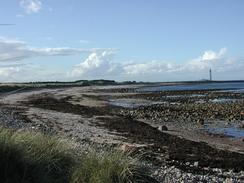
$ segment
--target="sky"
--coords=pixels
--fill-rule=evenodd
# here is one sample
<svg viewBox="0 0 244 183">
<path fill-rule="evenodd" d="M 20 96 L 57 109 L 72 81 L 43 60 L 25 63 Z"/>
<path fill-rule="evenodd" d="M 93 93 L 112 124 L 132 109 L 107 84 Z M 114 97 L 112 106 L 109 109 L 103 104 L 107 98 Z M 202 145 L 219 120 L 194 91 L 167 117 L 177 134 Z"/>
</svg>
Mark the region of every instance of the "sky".
<svg viewBox="0 0 244 183">
<path fill-rule="evenodd" d="M 214 80 L 225 80 L 244 79 L 244 0 L 238 0 L 149 0 L 49 0 L 0 0 L 0 82 L 52 81 L 70 81 L 84 79 L 110 79 L 120 81 L 132 80 L 139 81 L 165 81 L 200 80 L 209 78 L 209 71 L 211 67 Z"/>
</svg>

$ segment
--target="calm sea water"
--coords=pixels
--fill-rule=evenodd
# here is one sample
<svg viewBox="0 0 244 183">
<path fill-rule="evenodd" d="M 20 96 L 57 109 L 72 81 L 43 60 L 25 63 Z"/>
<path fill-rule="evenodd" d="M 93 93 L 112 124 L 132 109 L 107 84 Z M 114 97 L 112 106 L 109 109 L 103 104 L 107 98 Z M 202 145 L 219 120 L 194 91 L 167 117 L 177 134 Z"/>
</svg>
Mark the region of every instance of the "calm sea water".
<svg viewBox="0 0 244 183">
<path fill-rule="evenodd" d="M 240 92 L 244 92 L 244 82 L 224 82 L 222 83 L 209 83 L 191 84 L 183 84 L 177 85 L 161 86 L 145 87 L 138 89 L 139 92 L 143 92 L 162 91 L 173 91 L 192 90 L 231 90 Z"/>
</svg>

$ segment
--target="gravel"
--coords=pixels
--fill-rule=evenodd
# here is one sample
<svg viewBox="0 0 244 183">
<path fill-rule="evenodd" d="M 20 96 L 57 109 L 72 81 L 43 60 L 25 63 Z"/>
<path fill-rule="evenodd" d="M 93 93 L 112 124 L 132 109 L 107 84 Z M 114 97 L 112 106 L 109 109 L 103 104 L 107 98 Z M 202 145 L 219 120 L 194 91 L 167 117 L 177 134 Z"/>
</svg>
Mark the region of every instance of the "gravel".
<svg viewBox="0 0 244 183">
<path fill-rule="evenodd" d="M 164 165 L 155 170 L 152 176 L 156 178 L 159 182 L 168 183 L 210 183 L 208 182 L 217 183 L 243 183 L 244 181 L 244 171 L 239 172 L 234 174 L 233 170 L 224 171 L 221 169 L 213 168 L 215 169 L 206 168 L 204 168 L 212 173 L 199 174 L 186 172 L 185 172 L 179 169 L 174 166 L 170 166 Z"/>
</svg>

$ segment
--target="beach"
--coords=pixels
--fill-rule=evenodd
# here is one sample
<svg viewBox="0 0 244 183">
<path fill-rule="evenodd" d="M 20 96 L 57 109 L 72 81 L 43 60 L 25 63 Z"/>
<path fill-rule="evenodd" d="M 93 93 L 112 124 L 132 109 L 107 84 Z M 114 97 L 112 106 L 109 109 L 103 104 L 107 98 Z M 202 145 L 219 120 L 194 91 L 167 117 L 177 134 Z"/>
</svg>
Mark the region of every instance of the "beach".
<svg viewBox="0 0 244 183">
<path fill-rule="evenodd" d="M 242 91 L 242 86 L 225 88 L 208 88 L 204 89 L 186 84 L 174 84 L 166 85 L 158 84 L 143 84 L 71 87 L 45 88 L 5 94 L 0 100 L 1 125 L 9 128 L 36 131 L 48 134 L 58 135 L 63 137 L 72 139 L 81 148 L 96 145 L 102 149 L 107 146 L 119 149 L 132 149 L 134 153 L 141 154 L 143 160 L 150 168 L 153 176 L 160 182 L 244 182 L 244 95 Z M 171 87 L 171 89 L 157 89 L 164 86 Z"/>
</svg>

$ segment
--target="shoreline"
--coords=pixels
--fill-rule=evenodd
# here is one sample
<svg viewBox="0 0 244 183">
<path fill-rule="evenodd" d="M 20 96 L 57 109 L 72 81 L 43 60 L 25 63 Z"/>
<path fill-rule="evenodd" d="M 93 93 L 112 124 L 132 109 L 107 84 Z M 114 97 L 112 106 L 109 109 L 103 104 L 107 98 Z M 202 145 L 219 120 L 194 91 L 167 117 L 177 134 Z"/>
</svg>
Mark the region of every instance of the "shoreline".
<svg viewBox="0 0 244 183">
<path fill-rule="evenodd" d="M 154 171 L 153 175 L 161 181 L 173 176 L 169 172 L 170 168 L 174 170 L 173 172 L 180 175 L 178 181 L 186 179 L 190 182 L 199 178 L 205 179 L 210 181 L 217 180 L 225 180 L 229 178 L 242 181 L 244 180 L 244 143 L 230 140 L 230 137 L 222 136 L 212 136 L 208 134 L 200 133 L 195 129 L 202 127 L 195 119 L 187 118 L 184 123 L 176 118 L 172 118 L 172 120 L 165 121 L 167 113 L 162 113 L 176 106 L 169 103 L 181 100 L 178 107 L 191 105 L 197 99 L 203 96 L 198 96 L 190 100 L 185 100 L 184 98 L 168 99 L 169 104 L 169 108 L 163 104 L 156 104 L 153 108 L 150 106 L 143 106 L 132 109 L 111 105 L 108 100 L 126 98 L 144 100 L 157 101 L 164 96 L 170 96 L 168 92 L 148 93 L 140 94 L 132 91 L 139 85 L 127 85 L 125 86 L 100 86 L 78 87 L 29 91 L 11 94 L 1 100 L 1 111 L 7 110 L 9 106 L 9 111 L 2 115 L 15 115 L 9 125 L 24 124 L 13 128 L 17 129 L 21 128 L 56 134 L 74 139 L 79 143 L 84 144 L 105 144 L 115 146 L 126 144 L 137 152 L 144 154 L 144 159 L 150 163 Z M 243 120 L 243 115 L 238 117 L 238 113 L 243 113 L 243 101 L 240 104 L 228 104 L 224 109 L 222 103 L 208 106 L 209 110 L 217 106 L 219 111 L 228 109 L 231 105 L 240 107 L 232 107 L 231 110 L 236 110 L 235 120 L 230 121 L 230 123 Z M 216 93 L 212 95 L 212 91 L 208 91 L 206 96 L 213 97 L 224 97 L 229 94 Z M 167 125 L 168 131 L 160 131 L 156 128 L 160 125 Z M 236 94 L 230 97 L 238 97 L 242 101 L 244 96 Z M 159 110 L 158 114 L 164 114 L 153 119 L 149 116 L 155 116 Z M 230 113 L 223 111 L 223 114 L 230 115 Z M 221 145 L 221 141 L 225 141 L 225 145 Z M 202 141 L 205 138 L 208 137 L 208 141 Z M 180 114 L 178 109 L 175 114 Z M 192 92 L 188 91 L 181 95 Z M 147 107 L 149 111 L 142 111 L 146 109 Z M 170 94 L 175 95 L 176 91 Z M 135 110 L 139 110 L 136 115 Z M 193 114 L 188 112 L 188 116 Z M 232 147 L 232 151 L 227 150 Z M 218 119 L 214 116 L 213 120 Z M 188 127 L 190 124 L 193 128 Z M 183 116 L 187 113 L 183 112 Z M 229 171 L 233 172 L 229 175 Z"/>
</svg>

